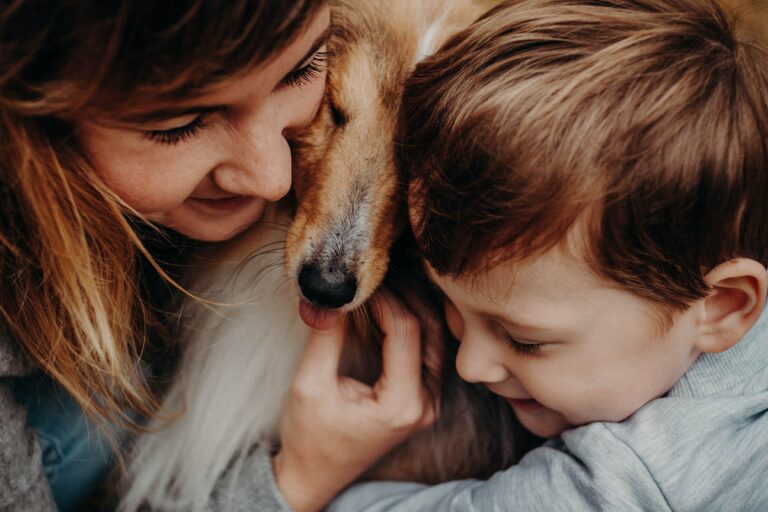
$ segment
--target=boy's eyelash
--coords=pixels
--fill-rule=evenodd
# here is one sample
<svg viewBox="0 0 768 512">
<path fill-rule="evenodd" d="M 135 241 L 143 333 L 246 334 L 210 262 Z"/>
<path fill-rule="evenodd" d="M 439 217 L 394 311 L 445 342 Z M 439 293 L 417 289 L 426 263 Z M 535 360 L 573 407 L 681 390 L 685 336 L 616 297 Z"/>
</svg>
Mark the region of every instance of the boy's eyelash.
<svg viewBox="0 0 768 512">
<path fill-rule="evenodd" d="M 188 124 L 178 127 L 166 130 L 149 130 L 144 132 L 144 136 L 148 139 L 163 144 L 174 145 L 194 137 L 201 129 L 205 127 L 205 122 L 201 114 Z"/>
<path fill-rule="evenodd" d="M 329 51 L 317 51 L 314 55 L 311 61 L 306 65 L 291 72 L 283 78 L 282 83 L 287 86 L 292 87 L 300 87 L 314 81 L 327 67 Z"/>
<path fill-rule="evenodd" d="M 522 343 L 509 336 L 506 337 L 506 338 L 511 348 L 517 353 L 523 355 L 532 355 L 537 354 L 540 350 L 542 345 L 538 343 Z"/>
</svg>

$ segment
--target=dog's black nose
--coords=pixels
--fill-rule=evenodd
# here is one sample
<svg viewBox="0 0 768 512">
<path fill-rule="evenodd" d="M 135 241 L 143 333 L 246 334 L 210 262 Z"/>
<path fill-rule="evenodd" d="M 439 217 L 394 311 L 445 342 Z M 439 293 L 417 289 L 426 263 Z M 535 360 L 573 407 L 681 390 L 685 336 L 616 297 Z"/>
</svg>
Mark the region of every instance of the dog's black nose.
<svg viewBox="0 0 768 512">
<path fill-rule="evenodd" d="M 300 271 L 298 281 L 302 293 L 308 300 L 320 306 L 333 309 L 338 308 L 352 301 L 356 293 L 357 287 L 357 282 L 355 277 L 342 272 L 327 272 L 323 271 L 313 264 L 306 264 Z"/>
</svg>

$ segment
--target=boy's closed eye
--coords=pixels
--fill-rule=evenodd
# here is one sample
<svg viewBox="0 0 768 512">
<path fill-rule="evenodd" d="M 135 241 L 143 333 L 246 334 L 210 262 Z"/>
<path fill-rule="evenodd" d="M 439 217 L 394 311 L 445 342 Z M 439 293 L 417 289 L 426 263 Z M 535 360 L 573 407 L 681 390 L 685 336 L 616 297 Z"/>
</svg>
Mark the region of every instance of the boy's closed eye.
<svg viewBox="0 0 768 512">
<path fill-rule="evenodd" d="M 508 334 L 504 337 L 513 351 L 521 355 L 533 355 L 539 353 L 544 343 L 524 340 L 515 338 Z"/>
<path fill-rule="evenodd" d="M 537 354 L 545 343 L 515 336 L 509 333 L 499 320 L 487 319 L 491 331 L 495 332 L 497 336 L 505 340 L 510 347 L 517 353 L 523 355 L 530 355 Z M 462 318 L 460 312 L 447 296 L 444 296 L 444 307 L 446 323 L 451 333 L 456 339 L 460 341 L 463 334 L 464 327 Z"/>
</svg>

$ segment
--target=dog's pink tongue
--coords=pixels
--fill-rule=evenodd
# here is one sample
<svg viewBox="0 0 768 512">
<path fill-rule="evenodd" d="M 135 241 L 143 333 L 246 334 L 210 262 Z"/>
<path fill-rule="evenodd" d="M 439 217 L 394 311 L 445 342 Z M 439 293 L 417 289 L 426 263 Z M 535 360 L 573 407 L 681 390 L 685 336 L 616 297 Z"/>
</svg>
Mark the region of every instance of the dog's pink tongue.
<svg viewBox="0 0 768 512">
<path fill-rule="evenodd" d="M 317 330 L 327 330 L 333 327 L 340 314 L 339 310 L 331 310 L 318 307 L 301 298 L 299 306 L 299 314 L 303 321 L 310 327 Z"/>
</svg>

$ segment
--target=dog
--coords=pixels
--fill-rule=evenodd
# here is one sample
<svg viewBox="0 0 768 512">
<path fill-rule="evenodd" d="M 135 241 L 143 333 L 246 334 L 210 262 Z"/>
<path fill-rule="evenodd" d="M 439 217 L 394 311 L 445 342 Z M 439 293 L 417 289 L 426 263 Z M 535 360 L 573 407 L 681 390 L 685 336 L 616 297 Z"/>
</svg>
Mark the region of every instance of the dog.
<svg viewBox="0 0 768 512">
<path fill-rule="evenodd" d="M 240 472 L 245 457 L 254 446 L 275 446 L 282 408 L 311 326 L 317 326 L 331 315 L 359 312 L 398 261 L 411 270 L 417 267 L 404 250 L 390 266 L 390 250 L 405 224 L 403 184 L 395 162 L 395 136 L 403 83 L 417 63 L 438 49 L 446 39 L 478 17 L 485 7 L 469 0 L 336 0 L 331 2 L 334 33 L 329 44 L 332 57 L 326 95 L 315 122 L 293 142 L 295 204 L 287 201 L 269 208 L 261 222 L 236 240 L 203 256 L 208 263 L 188 286 L 193 293 L 223 307 L 197 301 L 186 301 L 182 311 L 182 356 L 177 374 L 163 402 L 161 417 L 183 412 L 167 426 L 158 419 L 136 443 L 129 466 L 126 489 L 119 510 L 133 511 L 145 504 L 156 510 L 202 510 L 223 472 Z M 461 382 L 452 370 L 450 353 L 440 382 L 441 416 L 435 427 L 414 437 L 381 461 L 365 478 L 412 480 L 430 483 L 465 477 L 484 477 L 511 464 L 519 452 L 514 442 L 518 430 L 509 409 L 484 389 Z M 379 370 L 378 348 L 371 330 L 361 327 L 350 333 L 344 367 L 361 380 L 374 381 Z M 418 271 L 406 284 L 412 286 L 424 278 Z"/>
</svg>

